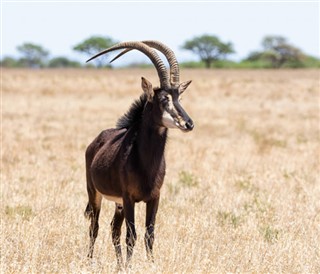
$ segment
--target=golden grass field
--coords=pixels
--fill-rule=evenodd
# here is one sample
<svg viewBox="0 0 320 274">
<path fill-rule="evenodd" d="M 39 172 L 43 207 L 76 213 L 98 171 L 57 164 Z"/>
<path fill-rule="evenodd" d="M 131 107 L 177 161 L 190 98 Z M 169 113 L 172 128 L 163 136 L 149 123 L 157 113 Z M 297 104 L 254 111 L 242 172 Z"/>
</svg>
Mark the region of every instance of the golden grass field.
<svg viewBox="0 0 320 274">
<path fill-rule="evenodd" d="M 320 273 L 320 194 L 319 75 L 319 70 L 181 70 L 181 82 L 192 78 L 193 82 L 185 93 L 182 104 L 195 122 L 195 130 L 187 134 L 171 129 L 166 150 L 167 172 L 156 223 L 155 264 L 147 261 L 143 243 L 145 204 L 139 203 L 136 207 L 136 223 L 138 238 L 133 257 L 131 273 L 222 273 L 229 272 Z M 1 254 L 1 273 L 111 273 L 116 271 L 116 261 L 111 239 L 110 224 L 114 209 L 113 202 L 104 201 L 100 219 L 100 229 L 93 260 L 86 259 L 88 243 L 88 222 L 83 215 L 87 200 L 84 161 L 85 147 L 104 129 L 114 126 L 117 120 L 141 93 L 140 77 L 144 76 L 157 86 L 158 80 L 155 70 L 137 70 L 2 70 L 2 83 Z"/>
</svg>

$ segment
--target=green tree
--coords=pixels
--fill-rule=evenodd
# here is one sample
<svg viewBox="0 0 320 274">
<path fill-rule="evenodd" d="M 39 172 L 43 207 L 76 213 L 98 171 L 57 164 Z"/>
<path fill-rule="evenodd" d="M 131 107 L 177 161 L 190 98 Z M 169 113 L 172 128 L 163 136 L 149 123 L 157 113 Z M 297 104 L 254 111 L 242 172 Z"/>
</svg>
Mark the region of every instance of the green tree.
<svg viewBox="0 0 320 274">
<path fill-rule="evenodd" d="M 292 45 L 287 42 L 286 38 L 279 36 L 266 36 L 262 41 L 263 51 L 258 51 L 250 53 L 247 59 L 249 61 L 265 61 L 269 63 L 272 68 L 279 68 L 284 66 L 295 67 L 302 67 L 304 61 L 306 57 L 301 51 L 301 50 Z"/>
<path fill-rule="evenodd" d="M 204 34 L 206 35 L 199 36 L 185 42 L 182 48 L 191 51 L 195 54 L 199 56 L 200 58 L 205 64 L 207 68 L 210 68 L 212 63 L 216 61 L 225 59 L 227 55 L 234 52 L 232 44 L 230 42 L 226 43 L 221 42 L 219 38 L 212 35 L 208 35 Z"/>
<path fill-rule="evenodd" d="M 17 60 L 9 56 L 7 56 L 3 58 L 0 63 L 1 65 L 1 67 L 5 67 L 10 68 L 19 66 L 18 65 L 18 64 Z"/>
<path fill-rule="evenodd" d="M 56 68 L 75 67 L 79 67 L 81 66 L 79 62 L 71 60 L 65 57 L 56 57 L 52 59 L 49 62 L 48 66 L 51 68 Z"/>
<path fill-rule="evenodd" d="M 49 52 L 41 47 L 42 46 L 30 43 L 25 43 L 17 47 L 17 50 L 21 53 L 23 57 L 21 58 L 19 62 L 23 63 L 28 67 L 33 67 L 31 68 L 39 67 L 43 67 L 45 64 L 46 58 L 49 54 Z"/>
<path fill-rule="evenodd" d="M 78 44 L 73 47 L 73 50 L 83 53 L 89 56 L 90 57 L 95 54 L 113 45 L 117 42 L 112 39 L 113 38 L 107 37 L 97 36 L 93 36 L 89 38 Z M 103 65 L 103 60 L 102 58 L 98 58 L 94 60 L 96 61 L 98 67 L 102 67 Z"/>
</svg>

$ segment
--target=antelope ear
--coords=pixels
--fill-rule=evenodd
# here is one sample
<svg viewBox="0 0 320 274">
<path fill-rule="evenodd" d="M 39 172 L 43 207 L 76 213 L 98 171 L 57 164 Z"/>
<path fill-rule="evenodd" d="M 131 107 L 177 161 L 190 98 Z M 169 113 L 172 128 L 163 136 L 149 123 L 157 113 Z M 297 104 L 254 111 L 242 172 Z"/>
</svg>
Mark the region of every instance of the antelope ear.
<svg viewBox="0 0 320 274">
<path fill-rule="evenodd" d="M 151 102 L 154 95 L 154 91 L 153 90 L 152 85 L 148 80 L 143 77 L 141 77 L 142 83 L 141 81 L 141 86 L 143 90 L 147 95 L 148 101 L 150 101 Z"/>
<path fill-rule="evenodd" d="M 181 94 L 185 91 L 192 81 L 193 80 L 188 80 L 190 81 L 186 81 L 180 84 L 178 88 L 179 94 Z"/>
</svg>

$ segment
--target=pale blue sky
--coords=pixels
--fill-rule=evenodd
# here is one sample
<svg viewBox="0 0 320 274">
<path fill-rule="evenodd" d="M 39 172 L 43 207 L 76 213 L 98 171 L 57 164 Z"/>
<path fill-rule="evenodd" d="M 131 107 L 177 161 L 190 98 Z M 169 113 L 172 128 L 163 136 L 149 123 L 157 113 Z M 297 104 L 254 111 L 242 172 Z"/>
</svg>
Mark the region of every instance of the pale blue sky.
<svg viewBox="0 0 320 274">
<path fill-rule="evenodd" d="M 86 57 L 74 52 L 71 47 L 92 35 L 106 35 L 120 41 L 153 39 L 161 41 L 168 45 L 175 51 L 179 61 L 183 61 L 191 59 L 196 60 L 196 56 L 179 48 L 186 40 L 205 33 L 216 35 L 224 42 L 233 42 L 236 53 L 229 57 L 234 60 L 239 60 L 247 56 L 250 52 L 261 48 L 261 40 L 266 35 L 281 35 L 287 38 L 289 42 L 311 55 L 320 57 L 319 48 L 319 2 L 244 2 L 176 2 L 172 3 L 164 2 L 70 2 L 52 2 L 10 1 L 2 0 L 2 7 L 1 26 L 2 40 L 2 56 L 10 55 L 17 57 L 16 47 L 25 42 L 30 42 L 39 44 L 50 51 L 51 57 L 63 55 L 84 62 Z M 147 60 L 142 54 L 130 53 L 124 58 L 120 58 L 118 63 Z"/>
</svg>

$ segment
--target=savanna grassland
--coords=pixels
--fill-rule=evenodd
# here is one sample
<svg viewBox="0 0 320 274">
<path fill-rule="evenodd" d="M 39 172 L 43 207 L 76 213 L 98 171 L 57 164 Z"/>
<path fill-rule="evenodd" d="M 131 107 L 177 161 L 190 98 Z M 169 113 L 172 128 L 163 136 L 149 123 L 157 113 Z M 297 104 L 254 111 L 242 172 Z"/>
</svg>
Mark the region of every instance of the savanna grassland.
<svg viewBox="0 0 320 274">
<path fill-rule="evenodd" d="M 143 243 L 145 204 L 141 203 L 136 205 L 136 223 L 138 238 L 133 257 L 132 273 L 202 273 L 253 272 L 320 273 L 320 197 L 319 70 L 181 70 L 181 81 L 192 79 L 193 83 L 184 94 L 182 104 L 195 122 L 195 130 L 187 134 L 171 129 L 166 150 L 167 162 L 167 173 L 156 223 L 155 264 L 147 261 Z M 117 120 L 141 92 L 139 77 L 143 76 L 158 85 L 157 73 L 153 70 L 2 70 L 1 213 L 1 273 L 108 273 L 116 271 L 116 261 L 111 239 L 110 224 L 114 209 L 113 202 L 104 201 L 100 219 L 100 229 L 92 262 L 86 258 L 88 243 L 88 222 L 83 215 L 87 200 L 84 163 L 85 148 L 101 130 L 114 126 Z"/>
</svg>

